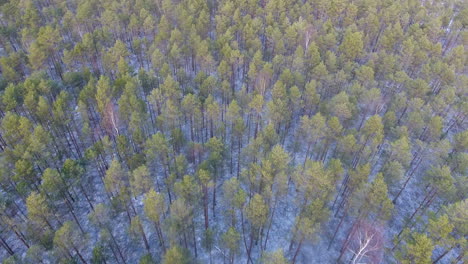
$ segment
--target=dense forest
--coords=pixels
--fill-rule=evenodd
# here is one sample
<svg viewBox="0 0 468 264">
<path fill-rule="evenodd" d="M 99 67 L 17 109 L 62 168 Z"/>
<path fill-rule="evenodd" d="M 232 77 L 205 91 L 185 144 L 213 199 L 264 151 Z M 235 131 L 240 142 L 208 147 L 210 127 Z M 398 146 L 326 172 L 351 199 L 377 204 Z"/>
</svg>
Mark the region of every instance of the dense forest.
<svg viewBox="0 0 468 264">
<path fill-rule="evenodd" d="M 0 263 L 144 264 L 237 263 L 293 264 L 298 263 L 399 263 L 404 264 L 467 263 L 468 242 L 468 1 L 459 0 L 0 0 Z"/>
</svg>

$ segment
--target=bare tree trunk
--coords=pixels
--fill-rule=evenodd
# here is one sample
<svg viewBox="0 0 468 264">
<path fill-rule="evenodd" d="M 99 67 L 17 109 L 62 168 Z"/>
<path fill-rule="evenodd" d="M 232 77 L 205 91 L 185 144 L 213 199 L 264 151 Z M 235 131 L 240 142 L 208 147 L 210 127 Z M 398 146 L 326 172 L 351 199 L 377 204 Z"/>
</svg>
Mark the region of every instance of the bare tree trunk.
<svg viewBox="0 0 468 264">
<path fill-rule="evenodd" d="M 120 248 L 118 244 L 114 235 L 113 235 L 111 230 L 109 228 L 108 230 L 110 235 L 112 239 L 112 240 L 114 243 L 121 258 L 124 264 L 126 264 L 126 261 Z"/>
<path fill-rule="evenodd" d="M 331 246 L 333 243 L 339 230 L 342 225 L 344 220 L 346 217 L 346 212 L 345 212 L 340 220 L 340 221 L 337 227 L 334 232 L 334 234 L 328 246 L 327 250 L 330 250 Z"/>
<path fill-rule="evenodd" d="M 25 238 L 23 234 L 22 233 L 17 231 L 16 229 L 12 228 L 11 228 L 14 232 L 17 237 L 26 247 L 27 248 L 29 249 L 30 247 L 31 246 L 27 243 Z"/>
<path fill-rule="evenodd" d="M 433 190 L 430 190 L 426 195 L 423 200 L 415 210 L 410 217 L 406 222 L 405 226 L 402 229 L 397 236 L 399 238 L 401 234 L 402 234 L 404 230 L 423 206 L 426 202 L 432 195 Z"/>
<path fill-rule="evenodd" d="M 271 219 L 267 229 L 267 231 L 265 239 L 264 247 L 266 250 L 267 243 L 269 236 L 270 230 L 273 222 L 275 210 L 276 210 L 278 198 L 277 200 L 276 198 L 272 209 Z"/>
<path fill-rule="evenodd" d="M 419 158 L 419 160 L 416 165 L 413 169 L 405 182 L 403 186 L 393 200 L 393 204 L 396 204 L 396 202 L 399 197 L 403 191 L 406 187 L 409 182 L 412 178 L 415 172 L 419 166 L 423 159 L 421 158 Z"/>
<path fill-rule="evenodd" d="M 193 218 L 192 221 L 192 225 L 193 241 L 195 254 L 195 258 L 199 257 L 198 256 L 197 249 L 196 236 L 195 229 L 195 225 L 193 221 Z"/>
<path fill-rule="evenodd" d="M 161 248 L 162 246 L 163 252 L 165 251 L 165 247 L 164 240 L 161 229 L 160 228 L 159 223 L 155 222 L 155 227 L 159 241 Z"/>
<path fill-rule="evenodd" d="M 143 240 L 145 245 L 145 249 L 146 248 L 148 252 L 150 252 L 150 248 L 147 237 L 144 231 L 143 225 L 142 225 L 140 221 L 139 226 L 139 228 L 142 235 Z"/>
<path fill-rule="evenodd" d="M 453 246 L 451 247 L 450 248 L 445 250 L 440 256 L 435 259 L 432 263 L 435 264 L 438 262 L 447 254 L 453 249 Z"/>
<path fill-rule="evenodd" d="M 295 264 L 296 260 L 297 257 L 299 253 L 303 243 L 304 237 L 302 237 L 301 240 L 300 240 L 294 255 L 292 260 L 292 264 Z"/>
<path fill-rule="evenodd" d="M 248 256 L 247 263 L 252 262 L 254 262 L 251 259 L 249 248 L 247 245 L 247 242 L 245 233 L 245 229 L 244 218 L 242 208 L 241 211 L 241 224 L 242 230 L 243 240 L 247 255 Z"/>
<path fill-rule="evenodd" d="M 0 240 L 2 247 L 4 247 L 8 254 L 10 254 L 12 257 L 15 253 L 14 252 L 3 237 L 0 236 Z"/>
<path fill-rule="evenodd" d="M 240 160 L 241 146 L 241 142 L 242 138 L 240 137 L 239 136 L 238 143 L 238 148 L 237 163 L 237 178 L 239 178 L 240 174 Z"/>
<path fill-rule="evenodd" d="M 87 264 L 86 260 L 85 260 L 79 251 L 76 247 L 73 247 L 75 251 L 79 257 L 81 261 L 85 264 Z"/>
<path fill-rule="evenodd" d="M 208 206 L 208 191 L 206 186 L 204 186 L 203 189 L 203 199 L 204 215 L 205 229 L 206 231 L 209 227 L 209 223 Z"/>
<path fill-rule="evenodd" d="M 212 206 L 213 216 L 214 220 L 216 218 L 216 214 L 215 210 L 216 204 L 216 197 L 217 181 L 217 167 L 216 165 L 214 171 L 214 175 L 213 194 L 213 202 Z"/>
</svg>

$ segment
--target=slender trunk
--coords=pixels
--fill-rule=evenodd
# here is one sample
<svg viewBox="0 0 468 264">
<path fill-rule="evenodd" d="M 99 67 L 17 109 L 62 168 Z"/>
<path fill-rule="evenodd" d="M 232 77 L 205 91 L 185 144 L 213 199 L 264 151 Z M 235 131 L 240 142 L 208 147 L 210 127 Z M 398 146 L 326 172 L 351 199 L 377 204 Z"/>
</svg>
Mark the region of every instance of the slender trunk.
<svg viewBox="0 0 468 264">
<path fill-rule="evenodd" d="M 28 248 L 29 250 L 30 246 L 27 242 L 23 234 L 18 232 L 16 229 L 12 228 L 12 229 L 17 237 L 26 247 L 27 248 Z"/>
<path fill-rule="evenodd" d="M 67 250 L 65 250 L 70 260 L 73 260 L 74 258 L 74 256 L 73 256 L 68 248 L 64 248 Z"/>
<path fill-rule="evenodd" d="M 191 140 L 193 143 L 194 139 L 194 134 L 193 123 L 193 119 L 192 114 L 189 119 L 190 121 L 190 132 Z"/>
<path fill-rule="evenodd" d="M 294 255 L 292 260 L 292 264 L 295 264 L 296 260 L 297 257 L 299 253 L 302 246 L 302 245 L 304 238 L 303 236 L 301 239 L 302 240 L 300 240 Z"/>
<path fill-rule="evenodd" d="M 262 227 L 259 233 L 260 239 L 259 238 L 260 242 L 260 250 L 258 252 L 258 259 L 261 259 L 262 253 L 265 249 L 263 247 L 263 236 L 264 228 Z M 256 244 L 257 245 L 258 243 L 258 238 Z"/>
<path fill-rule="evenodd" d="M 348 200 L 349 196 L 351 192 L 351 190 L 350 189 L 347 193 L 348 187 L 349 186 L 346 186 L 344 191 L 343 192 L 343 198 L 338 207 L 336 212 L 334 216 L 336 217 L 339 213 L 341 210 L 345 205 Z"/>
<path fill-rule="evenodd" d="M 67 197 L 64 194 L 65 202 L 73 218 L 77 224 L 79 228 L 82 233 L 82 234 L 86 234 L 85 233 L 75 213 L 74 214 L 74 209 Z"/>
<path fill-rule="evenodd" d="M 253 262 L 251 258 L 249 249 L 247 245 L 247 242 L 245 233 L 245 229 L 244 218 L 242 208 L 241 211 L 241 223 L 243 239 L 244 244 L 247 254 L 248 258 L 247 263 L 252 262 Z"/>
<path fill-rule="evenodd" d="M 68 133 L 75 148 L 77 152 L 79 158 L 82 158 L 81 150 L 80 149 L 79 144 L 78 144 L 76 139 L 69 127 L 67 124 L 65 127 L 66 128 Z"/>
<path fill-rule="evenodd" d="M 464 256 L 466 251 L 464 251 L 462 250 L 460 254 L 458 256 L 452 263 L 452 264 L 461 263 L 462 260 Z"/>
<path fill-rule="evenodd" d="M 348 182 L 349 174 L 347 174 L 343 180 L 343 182 L 340 187 L 340 189 L 339 189 L 335 199 L 332 206 L 332 210 L 334 209 L 335 205 L 338 200 L 340 196 L 343 196 L 344 192 L 345 191 L 347 187 L 346 186 L 347 180 Z M 345 189 L 344 191 L 343 188 L 344 186 L 345 188 Z M 343 192 L 342 194 L 342 189 L 343 191 Z"/>
<path fill-rule="evenodd" d="M 405 226 L 402 229 L 397 236 L 399 238 L 401 235 L 403 231 L 408 225 L 412 220 L 414 217 L 424 205 L 429 198 L 431 195 L 432 197 L 432 191 L 434 190 L 430 190 L 426 195 L 423 200 L 415 210 L 410 217 L 406 222 Z"/>
<path fill-rule="evenodd" d="M 144 231 L 143 225 L 142 225 L 140 221 L 139 226 L 139 228 L 142 235 L 143 240 L 145 245 L 145 249 L 146 248 L 148 252 L 150 252 L 150 248 L 147 237 Z"/>
<path fill-rule="evenodd" d="M 129 221 L 129 225 L 131 222 L 131 218 L 132 218 L 127 204 L 125 206 L 125 210 Z"/>
<path fill-rule="evenodd" d="M 260 118 L 258 113 L 257 118 L 255 125 L 254 135 L 254 139 L 258 138 L 257 137 L 259 126 Z"/>
<path fill-rule="evenodd" d="M 328 138 L 325 142 L 324 148 L 322 153 L 319 159 L 320 161 L 324 162 L 327 156 L 329 144 L 329 142 Z"/>
<path fill-rule="evenodd" d="M 15 253 L 14 252 L 3 237 L 0 236 L 0 242 L 1 242 L 0 244 L 4 247 L 8 254 L 10 254 L 12 257 Z"/>
<path fill-rule="evenodd" d="M 116 252 L 115 251 L 114 247 L 111 245 L 110 244 L 110 248 L 112 252 L 114 257 L 115 257 L 116 263 L 120 263 L 119 258 Z"/>
<path fill-rule="evenodd" d="M 213 121 L 214 120 L 210 119 L 210 138 L 213 138 L 214 134 L 214 130 Z"/>
<path fill-rule="evenodd" d="M 238 142 L 238 147 L 237 162 L 237 178 L 239 178 L 240 174 L 240 161 L 241 145 L 241 137 L 239 137 Z"/>
<path fill-rule="evenodd" d="M 335 239 L 337 234 L 343 223 L 345 218 L 346 218 L 346 212 L 345 212 L 340 220 L 340 221 L 337 227 L 334 232 L 332 239 L 331 239 L 329 244 L 327 250 L 330 250 L 331 246 L 333 243 Z"/>
<path fill-rule="evenodd" d="M 52 231 L 56 231 L 55 230 L 50 222 L 47 218 L 43 217 L 43 219 Z"/>
<path fill-rule="evenodd" d="M 247 263 L 249 263 L 249 261 L 253 263 L 252 259 L 251 258 L 251 254 L 253 246 L 254 236 L 254 231 L 252 230 L 250 231 L 250 235 L 249 246 L 247 252 L 248 256 Z"/>
<path fill-rule="evenodd" d="M 109 232 L 113 242 L 114 243 L 121 258 L 124 264 L 126 264 L 126 261 L 118 244 L 114 235 L 113 235 L 111 230 L 109 228 L 108 230 Z"/>
<path fill-rule="evenodd" d="M 184 231 L 183 235 L 183 239 L 185 248 L 188 250 L 188 246 L 186 234 Z"/>
<path fill-rule="evenodd" d="M 212 264 L 212 250 L 210 247 L 209 252 L 209 258 L 210 264 Z"/>
<path fill-rule="evenodd" d="M 340 254 L 337 260 L 337 262 L 338 264 L 346 251 L 346 249 L 348 246 L 350 239 L 353 235 L 355 232 L 357 228 L 356 227 L 360 220 L 360 214 L 357 219 L 356 219 L 351 227 L 349 232 L 344 242 L 340 251 Z"/>
<path fill-rule="evenodd" d="M 216 202 L 216 197 L 217 181 L 217 165 L 214 170 L 215 171 L 214 176 L 213 194 L 213 201 L 212 208 L 213 214 L 213 218 L 216 219 L 216 214 L 215 210 Z"/>
<path fill-rule="evenodd" d="M 203 199 L 204 209 L 204 213 L 205 229 L 206 231 L 209 227 L 209 223 L 208 208 L 208 191 L 206 186 L 204 186 L 203 189 L 204 194 Z"/>
<path fill-rule="evenodd" d="M 234 136 L 232 134 L 233 129 L 233 125 L 231 125 L 231 131 L 230 148 L 230 173 L 232 176 L 233 170 L 233 159 L 234 143 Z"/>
<path fill-rule="evenodd" d="M 358 130 L 359 131 L 361 130 L 362 126 L 363 125 L 365 120 L 366 120 L 367 112 L 368 111 L 364 111 L 363 116 L 359 125 Z"/>
<path fill-rule="evenodd" d="M 467 116 L 465 115 L 459 122 L 458 117 L 458 115 L 455 119 L 455 120 L 447 129 L 442 135 L 441 138 L 444 138 L 448 133 L 456 124 L 460 124 L 464 122 L 464 121 Z"/>
<path fill-rule="evenodd" d="M 396 202 L 399 197 L 403 191 L 406 187 L 409 182 L 412 178 L 415 172 L 419 166 L 423 159 L 421 157 L 413 169 L 405 182 L 403 186 L 393 200 L 393 204 L 396 204 Z"/>
<path fill-rule="evenodd" d="M 79 251 L 76 247 L 73 247 L 73 248 L 80 259 L 84 264 L 87 264 L 87 262 L 83 257 Z"/>
<path fill-rule="evenodd" d="M 82 184 L 80 182 L 79 186 L 81 191 L 84 195 L 92 211 L 94 211 L 94 207 L 88 195 L 84 189 Z"/>
<path fill-rule="evenodd" d="M 195 229 L 195 225 L 193 221 L 193 218 L 192 221 L 192 227 L 193 241 L 195 254 L 195 258 L 199 257 L 198 256 L 197 249 L 196 236 Z"/>
<path fill-rule="evenodd" d="M 447 249 L 438 257 L 432 262 L 432 264 L 436 264 L 438 262 L 447 254 L 453 249 L 453 246 Z"/>
<path fill-rule="evenodd" d="M 26 218 L 26 215 L 17 203 L 16 201 L 12 201 L 13 203 L 13 204 L 17 210 L 20 214 L 21 215 L 25 218 Z M 20 197 L 22 201 L 23 200 L 24 202 L 24 199 L 21 195 Z M 15 189 L 16 191 L 16 186 Z M 13 186 L 15 186 L 14 184 Z"/>
<path fill-rule="evenodd" d="M 305 155 L 305 156 L 303 164 L 303 171 L 304 171 L 306 164 L 309 152 L 310 152 L 310 150 L 312 143 L 310 142 L 309 141 Z"/>
<path fill-rule="evenodd" d="M 70 208 L 70 211 L 75 221 L 78 225 L 79 228 L 83 235 L 84 234 L 86 233 L 84 231 L 83 228 L 79 222 L 77 217 L 74 212 L 73 208 Z"/>
<path fill-rule="evenodd" d="M 163 249 L 164 252 L 165 250 L 164 240 L 163 238 L 161 230 L 158 223 L 156 222 L 154 222 L 156 231 L 159 241 L 160 245 Z"/>
<path fill-rule="evenodd" d="M 399 125 L 401 120 L 405 114 L 408 108 L 408 106 L 405 106 L 405 107 L 397 121 L 398 126 Z"/>
<path fill-rule="evenodd" d="M 170 189 L 168 184 L 166 184 L 168 195 L 170 204 L 172 204 L 172 199 Z M 166 181 L 168 178 L 168 172 L 165 165 L 163 165 L 164 170 L 164 174 Z"/>
<path fill-rule="evenodd" d="M 278 199 L 276 199 L 273 206 L 272 210 L 271 219 L 269 225 L 267 229 L 267 231 L 265 239 L 264 247 L 266 250 L 267 242 L 269 237 L 269 233 L 272 225 L 273 223 L 274 215 L 277 205 L 277 203 Z"/>
<path fill-rule="evenodd" d="M 138 215 L 135 208 L 131 197 L 129 199 L 130 207 L 131 207 L 134 214 L 134 215 Z"/>
</svg>

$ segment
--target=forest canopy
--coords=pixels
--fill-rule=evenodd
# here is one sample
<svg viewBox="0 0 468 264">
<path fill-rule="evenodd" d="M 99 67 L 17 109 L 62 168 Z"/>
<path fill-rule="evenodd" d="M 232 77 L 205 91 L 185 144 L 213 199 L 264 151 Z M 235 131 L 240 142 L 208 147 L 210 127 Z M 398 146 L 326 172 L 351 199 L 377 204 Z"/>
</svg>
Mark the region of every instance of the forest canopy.
<svg viewBox="0 0 468 264">
<path fill-rule="evenodd" d="M 414 264 L 468 262 L 468 119 L 468 1 L 458 0 L 431 1 L 421 0 L 0 0 L 0 260 L 3 264 L 18 263 L 143 264 L 236 263 L 292 264 L 297 263 L 388 263 Z"/>
</svg>

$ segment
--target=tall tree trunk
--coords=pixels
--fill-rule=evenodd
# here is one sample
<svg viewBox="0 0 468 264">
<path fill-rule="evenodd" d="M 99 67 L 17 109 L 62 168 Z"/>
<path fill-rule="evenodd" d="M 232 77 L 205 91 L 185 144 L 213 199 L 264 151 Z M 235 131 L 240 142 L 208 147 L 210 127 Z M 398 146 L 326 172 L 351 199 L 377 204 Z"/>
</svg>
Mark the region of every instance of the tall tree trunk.
<svg viewBox="0 0 468 264">
<path fill-rule="evenodd" d="M 292 264 L 295 264 L 296 260 L 297 257 L 299 253 L 303 243 L 304 237 L 302 237 L 301 240 L 300 240 L 295 252 L 292 260 Z"/>
<path fill-rule="evenodd" d="M 69 200 L 67 199 L 69 198 L 65 198 L 65 203 L 66 203 L 70 213 L 77 224 L 82 234 L 86 234 L 85 233 L 82 226 L 81 225 L 75 213 L 74 214 L 74 209 L 71 204 Z"/>
<path fill-rule="evenodd" d="M 267 231 L 265 239 L 264 247 L 266 250 L 267 244 L 267 243 L 269 236 L 270 230 L 273 223 L 275 211 L 277 207 L 277 203 L 278 199 L 275 199 L 275 200 L 272 210 L 271 219 L 267 229 Z"/>
<path fill-rule="evenodd" d="M 403 232 L 404 230 L 412 220 L 419 211 L 424 205 L 426 202 L 432 195 L 433 189 L 431 189 L 425 196 L 423 200 L 415 210 L 410 217 L 406 222 L 404 226 L 397 236 L 399 238 Z M 437 192 L 436 189 L 435 192 Z"/>
<path fill-rule="evenodd" d="M 195 254 L 195 258 L 199 257 L 198 256 L 197 249 L 196 236 L 195 229 L 195 225 L 193 219 L 192 220 L 192 228 L 193 242 Z"/>
<path fill-rule="evenodd" d="M 165 245 L 164 240 L 161 229 L 160 228 L 159 223 L 155 222 L 155 227 L 159 241 L 161 247 L 162 247 L 164 253 L 165 249 Z"/>
<path fill-rule="evenodd" d="M 240 137 L 239 136 L 238 143 L 238 147 L 237 162 L 237 178 L 239 178 L 240 174 L 240 161 L 241 145 L 242 143 L 241 142 L 242 138 Z"/>
<path fill-rule="evenodd" d="M 353 235 L 357 229 L 357 226 L 360 221 L 360 217 L 362 217 L 359 215 L 352 225 L 348 234 L 344 242 L 340 251 L 340 254 L 337 261 L 338 264 L 346 251 L 348 245 L 350 241 L 350 239 Z"/>
<path fill-rule="evenodd" d="M 79 257 L 81 261 L 85 264 L 87 264 L 87 262 L 76 247 L 75 246 L 73 247 L 76 253 Z"/>
<path fill-rule="evenodd" d="M 214 173 L 214 177 L 213 194 L 213 201 L 212 208 L 213 214 L 213 218 L 216 219 L 216 214 L 215 210 L 216 204 L 216 197 L 217 181 L 217 166 L 215 166 Z"/>
<path fill-rule="evenodd" d="M 347 212 L 345 212 L 340 220 L 340 221 L 337 227 L 334 232 L 332 239 L 331 239 L 329 244 L 327 250 L 330 250 L 331 246 L 333 243 L 339 230 L 341 227 L 347 214 L 345 213 Z"/>
<path fill-rule="evenodd" d="M 419 160 L 415 166 L 412 170 L 410 174 L 402 187 L 398 193 L 393 200 L 393 204 L 396 204 L 397 199 L 398 199 L 401 194 L 405 189 L 407 186 L 407 185 L 412 178 L 415 172 L 421 163 L 423 159 L 421 158 L 419 158 Z"/>
<path fill-rule="evenodd" d="M 440 256 L 435 259 L 432 263 L 435 264 L 438 262 L 447 254 L 453 249 L 453 246 L 449 248 L 444 251 Z"/>
<path fill-rule="evenodd" d="M 115 251 L 114 247 L 111 245 L 110 244 L 110 248 L 116 261 L 116 263 L 120 263 L 119 258 L 119 257 Z"/>
<path fill-rule="evenodd" d="M 209 223 L 208 208 L 208 191 L 206 186 L 204 186 L 203 189 L 203 199 L 204 215 L 205 229 L 206 231 L 209 227 Z"/>
<path fill-rule="evenodd" d="M 304 171 L 308 157 L 308 153 L 309 154 L 312 143 L 310 142 L 309 141 L 307 148 L 304 159 L 303 166 L 303 171 Z"/>
<path fill-rule="evenodd" d="M 120 257 L 121 257 L 122 260 L 124 264 L 126 264 L 126 261 L 120 248 L 120 247 L 117 242 L 115 237 L 112 233 L 112 232 L 108 227 L 108 230 L 112 240 L 116 247 Z"/>
<path fill-rule="evenodd" d="M 26 239 L 22 233 L 17 231 L 15 228 L 12 228 L 10 227 L 14 232 L 17 237 L 26 247 L 27 248 L 29 249 L 30 247 L 29 243 L 27 243 Z"/>
<path fill-rule="evenodd" d="M 142 225 L 140 221 L 139 226 L 139 228 L 142 235 L 143 240 L 145 245 L 146 250 L 149 252 L 150 252 L 150 248 L 147 237 L 144 231 L 143 225 Z"/>
<path fill-rule="evenodd" d="M 4 247 L 8 254 L 10 254 L 12 256 L 15 254 L 11 247 L 8 244 L 4 238 L 0 236 L 0 240 L 2 247 Z"/>
<path fill-rule="evenodd" d="M 251 254 L 253 246 L 254 239 L 255 239 L 254 235 L 254 231 L 252 230 L 250 231 L 250 235 L 249 246 L 247 252 L 248 256 L 247 263 L 249 263 L 249 261 L 253 263 L 252 259 L 251 258 Z"/>
<path fill-rule="evenodd" d="M 247 255 L 248 256 L 247 263 L 252 262 L 253 262 L 251 258 L 251 257 L 248 245 L 247 246 L 247 241 L 245 231 L 245 225 L 244 220 L 243 211 L 241 208 L 241 222 L 242 232 L 243 240 Z"/>
<path fill-rule="evenodd" d="M 82 184 L 80 182 L 79 186 L 81 191 L 84 195 L 92 211 L 94 211 L 94 207 L 88 195 L 84 189 Z"/>
</svg>

